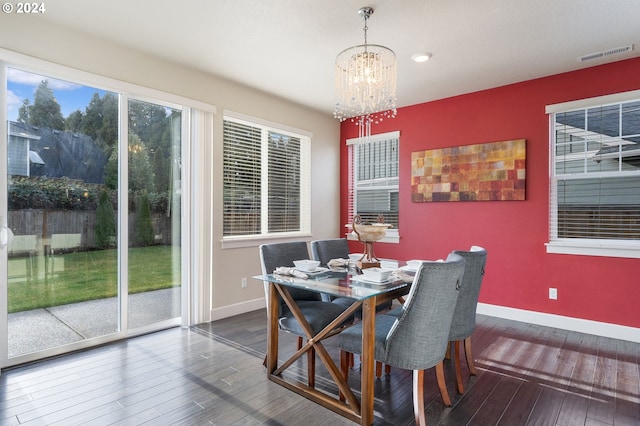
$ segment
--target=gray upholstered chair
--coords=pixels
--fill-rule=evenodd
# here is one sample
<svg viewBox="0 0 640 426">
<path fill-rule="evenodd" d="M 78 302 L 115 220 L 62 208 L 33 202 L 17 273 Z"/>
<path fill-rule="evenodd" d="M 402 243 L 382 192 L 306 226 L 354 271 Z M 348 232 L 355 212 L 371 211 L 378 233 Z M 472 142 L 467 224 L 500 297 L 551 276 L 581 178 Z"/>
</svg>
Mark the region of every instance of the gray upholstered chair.
<svg viewBox="0 0 640 426">
<path fill-rule="evenodd" d="M 333 259 L 348 259 L 350 252 L 346 238 L 336 238 L 332 239 L 316 240 L 311 242 L 311 250 L 313 258 L 321 262 L 320 266 L 326 266 Z"/>
<path fill-rule="evenodd" d="M 321 262 L 319 266 L 327 266 L 330 261 L 334 259 L 349 259 L 350 250 L 346 238 L 335 238 L 333 239 L 315 240 L 311 242 L 311 250 L 313 259 Z M 327 298 L 326 300 L 348 307 L 355 301 L 346 297 L 336 297 L 334 298 Z M 376 306 L 376 313 L 385 312 L 390 310 L 392 305 L 392 300 Z M 376 377 L 381 377 L 382 373 L 382 363 L 376 362 Z M 356 319 L 361 319 L 363 310 L 359 309 L 354 314 Z M 353 359 L 351 359 L 349 364 L 353 365 Z M 389 371 L 388 365 L 385 370 Z"/>
<path fill-rule="evenodd" d="M 335 303 L 323 302 L 319 293 L 307 290 L 295 288 L 287 288 L 290 294 L 297 304 L 310 326 L 314 335 L 321 331 L 344 311 L 345 307 Z M 264 244 L 259 247 L 262 270 L 263 275 L 271 274 L 277 267 L 294 267 L 293 260 L 309 259 L 309 254 L 306 241 L 292 242 Z M 300 324 L 296 319 L 282 298 L 280 298 L 278 318 L 279 329 L 298 336 L 298 349 L 302 348 L 302 340 L 306 335 Z M 312 348 L 308 353 L 309 386 L 313 388 L 315 377 L 315 352 Z M 265 297 L 268 301 L 270 283 L 264 282 Z"/>
<path fill-rule="evenodd" d="M 453 251 L 465 259 L 465 270 L 460 293 L 456 306 L 449 336 L 450 346 L 453 346 L 453 360 L 456 372 L 457 391 L 461 394 L 465 391 L 462 381 L 459 354 L 461 341 L 464 345 L 465 356 L 470 375 L 477 375 L 472 353 L 471 336 L 475 328 L 476 320 L 476 311 L 480 289 L 485 271 L 487 253 L 485 249 L 474 245 L 469 251 Z"/>
<path fill-rule="evenodd" d="M 426 422 L 424 407 L 424 370 L 435 366 L 438 386 L 445 405 L 450 406 L 451 402 L 444 381 L 443 360 L 446 352 L 451 324 L 461 282 L 463 277 L 465 260 L 461 256 L 451 253 L 445 262 L 424 263 L 417 272 L 400 316 L 377 315 L 375 327 L 375 359 L 395 367 L 413 370 L 413 398 L 416 423 L 423 426 Z M 357 324 L 343 331 L 338 337 L 338 345 L 341 349 L 341 369 L 346 379 L 348 376 L 347 353 L 361 353 L 362 323 Z"/>
</svg>

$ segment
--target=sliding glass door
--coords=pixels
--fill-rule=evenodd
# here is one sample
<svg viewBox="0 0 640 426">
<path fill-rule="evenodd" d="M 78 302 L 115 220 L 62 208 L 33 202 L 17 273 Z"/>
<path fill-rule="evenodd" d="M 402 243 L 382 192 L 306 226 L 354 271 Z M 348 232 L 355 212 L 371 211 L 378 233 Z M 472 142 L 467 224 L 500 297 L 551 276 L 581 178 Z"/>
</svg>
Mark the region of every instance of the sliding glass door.
<svg viewBox="0 0 640 426">
<path fill-rule="evenodd" d="M 6 165 L 6 202 L 0 214 L 7 229 L 6 287 L 7 343 L 3 359 L 25 361 L 99 343 L 126 335 L 133 329 L 148 330 L 179 323 L 181 276 L 181 108 L 153 101 L 132 99 L 128 95 L 14 68 L 7 68 L 7 138 Z"/>
</svg>

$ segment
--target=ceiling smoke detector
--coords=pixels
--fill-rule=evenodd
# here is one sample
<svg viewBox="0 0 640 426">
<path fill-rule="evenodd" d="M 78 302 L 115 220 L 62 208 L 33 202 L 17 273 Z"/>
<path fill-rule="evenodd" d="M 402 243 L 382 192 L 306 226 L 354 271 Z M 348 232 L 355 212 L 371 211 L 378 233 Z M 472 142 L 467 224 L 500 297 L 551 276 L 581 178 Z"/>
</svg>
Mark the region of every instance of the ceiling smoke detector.
<svg viewBox="0 0 640 426">
<path fill-rule="evenodd" d="M 615 55 L 626 53 L 632 51 L 634 47 L 633 45 L 629 45 L 621 47 L 615 48 L 604 51 L 589 54 L 576 58 L 581 62 L 605 57 Z"/>
</svg>

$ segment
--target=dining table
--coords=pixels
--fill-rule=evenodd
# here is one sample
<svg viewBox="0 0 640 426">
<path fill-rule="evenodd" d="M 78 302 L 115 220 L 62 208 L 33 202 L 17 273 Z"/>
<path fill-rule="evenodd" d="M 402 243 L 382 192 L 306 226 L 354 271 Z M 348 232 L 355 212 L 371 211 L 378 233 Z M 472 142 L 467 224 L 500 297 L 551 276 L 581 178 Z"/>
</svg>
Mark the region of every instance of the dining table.
<svg viewBox="0 0 640 426">
<path fill-rule="evenodd" d="M 374 423 L 374 341 L 376 306 L 390 300 L 400 299 L 409 292 L 410 281 L 401 275 L 394 275 L 385 282 L 372 282 L 364 279 L 359 270 L 352 268 L 321 268 L 317 271 L 290 275 L 276 273 L 252 277 L 268 284 L 267 311 L 268 316 L 267 331 L 267 349 L 266 364 L 268 379 L 359 424 L 370 425 Z M 337 334 L 346 328 L 345 324 L 360 307 L 362 321 L 361 382 L 360 399 L 358 399 L 323 344 L 324 339 Z M 294 288 L 303 289 L 323 294 L 332 298 L 339 297 L 352 299 L 353 303 L 339 316 L 326 327 L 315 335 L 288 291 Z M 279 364 L 278 338 L 279 334 L 278 319 L 280 297 L 283 299 L 306 333 L 306 342 L 290 358 Z M 288 374 L 284 372 L 309 351 L 314 351 L 326 368 L 337 387 L 337 391 L 333 394 L 297 380 L 298 374 Z"/>
</svg>

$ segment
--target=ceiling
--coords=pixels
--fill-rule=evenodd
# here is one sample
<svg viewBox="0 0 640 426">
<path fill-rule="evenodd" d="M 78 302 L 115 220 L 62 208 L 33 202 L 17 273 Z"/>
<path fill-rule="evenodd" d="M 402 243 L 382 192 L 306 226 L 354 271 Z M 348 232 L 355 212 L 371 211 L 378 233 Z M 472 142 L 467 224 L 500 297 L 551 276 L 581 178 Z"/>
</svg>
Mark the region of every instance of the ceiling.
<svg viewBox="0 0 640 426">
<path fill-rule="evenodd" d="M 334 102 L 334 61 L 337 54 L 348 47 L 363 43 L 363 22 L 357 12 L 360 7 L 371 6 L 375 10 L 368 23 L 368 43 L 385 45 L 395 51 L 398 61 L 398 106 L 406 106 L 629 58 L 640 56 L 640 8 L 637 0 L 316 0 L 100 0 L 55 0 L 39 18 L 143 52 L 226 78 L 331 114 Z M 633 44 L 632 52 L 581 62 L 578 57 Z M 411 60 L 412 54 L 426 51 L 434 55 L 427 63 L 418 64 Z"/>
</svg>

